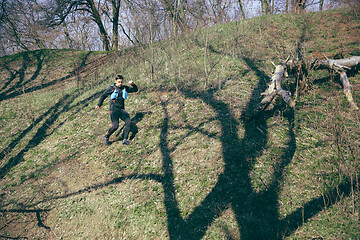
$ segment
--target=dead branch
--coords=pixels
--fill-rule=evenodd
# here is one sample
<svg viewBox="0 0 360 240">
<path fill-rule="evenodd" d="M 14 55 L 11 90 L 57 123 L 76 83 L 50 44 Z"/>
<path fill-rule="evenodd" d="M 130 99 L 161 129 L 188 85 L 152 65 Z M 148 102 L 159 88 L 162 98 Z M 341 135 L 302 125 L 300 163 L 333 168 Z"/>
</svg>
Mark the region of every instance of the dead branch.
<svg viewBox="0 0 360 240">
<path fill-rule="evenodd" d="M 274 64 L 275 68 L 274 74 L 272 75 L 271 82 L 266 90 L 262 95 L 264 96 L 260 104 L 259 110 L 260 109 L 264 110 L 274 99 L 276 95 L 280 95 L 283 99 L 290 107 L 295 108 L 295 101 L 291 98 L 290 94 L 281 87 L 281 82 L 283 77 L 286 73 L 286 68 L 298 68 L 304 62 L 291 60 L 290 61 L 286 60 L 286 61 L 278 65 Z M 351 108 L 358 110 L 359 109 L 354 101 L 351 91 L 351 86 L 347 76 L 346 71 L 359 64 L 360 62 L 360 56 L 349 57 L 351 58 L 333 60 L 331 59 L 316 61 L 315 65 L 314 70 L 319 69 L 327 69 L 332 70 L 340 74 L 340 78 L 343 84 L 344 92 L 346 98 L 350 104 Z"/>
<path fill-rule="evenodd" d="M 345 70 L 345 69 L 349 69 L 359 64 L 360 62 L 360 56 L 354 56 L 352 57 L 343 59 L 339 59 L 333 60 L 334 59 L 321 60 L 317 61 L 315 65 L 315 69 L 324 68 L 325 68 L 341 72 Z"/>
<path fill-rule="evenodd" d="M 280 95 L 283 99 L 290 107 L 294 107 L 295 106 L 295 102 L 290 96 L 290 94 L 281 87 L 281 80 L 285 73 L 287 62 L 286 62 L 276 66 L 274 74 L 272 75 L 271 82 L 267 89 L 262 95 L 264 95 L 264 97 L 261 102 L 261 106 L 265 106 L 269 104 L 274 98 L 276 94 Z"/>
<path fill-rule="evenodd" d="M 315 69 L 327 69 L 332 70 L 340 74 L 340 78 L 342 82 L 345 96 L 349 103 L 352 109 L 357 110 L 359 110 L 353 98 L 351 90 L 351 86 L 347 76 L 346 71 L 356 66 L 360 63 L 360 56 L 354 56 L 349 58 L 343 59 L 337 59 L 335 60 L 329 59 L 321 61 L 317 61 L 315 65 Z"/>
<path fill-rule="evenodd" d="M 351 86 L 346 73 L 347 72 L 343 71 L 341 72 L 340 73 L 340 77 L 342 81 L 343 85 L 344 91 L 345 96 L 349 103 L 352 109 L 353 108 L 355 110 L 359 110 L 359 109 L 356 104 L 353 98 L 351 91 Z"/>
</svg>

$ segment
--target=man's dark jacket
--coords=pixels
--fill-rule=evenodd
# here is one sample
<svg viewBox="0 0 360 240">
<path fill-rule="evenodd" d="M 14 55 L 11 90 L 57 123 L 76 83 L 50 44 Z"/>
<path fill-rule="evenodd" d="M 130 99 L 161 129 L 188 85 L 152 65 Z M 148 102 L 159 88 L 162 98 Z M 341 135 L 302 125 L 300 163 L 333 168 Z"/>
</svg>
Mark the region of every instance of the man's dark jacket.
<svg viewBox="0 0 360 240">
<path fill-rule="evenodd" d="M 121 87 L 118 87 L 114 84 L 113 84 L 107 88 L 100 97 L 98 104 L 99 107 L 101 107 L 103 103 L 104 100 L 113 93 L 113 92 L 116 88 L 118 91 L 118 96 L 117 98 L 112 100 L 110 98 L 110 111 L 120 111 L 121 109 L 125 109 L 125 101 L 122 96 L 123 96 L 122 92 L 124 88 L 129 93 L 136 92 L 138 91 L 138 87 L 135 84 L 131 86 L 122 85 Z"/>
</svg>

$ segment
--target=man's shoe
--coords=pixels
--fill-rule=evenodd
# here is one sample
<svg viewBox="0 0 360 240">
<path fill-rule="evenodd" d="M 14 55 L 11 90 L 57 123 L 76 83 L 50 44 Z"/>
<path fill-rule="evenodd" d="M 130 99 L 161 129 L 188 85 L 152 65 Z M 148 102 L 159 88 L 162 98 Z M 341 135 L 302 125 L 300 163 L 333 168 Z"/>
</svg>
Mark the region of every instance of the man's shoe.
<svg viewBox="0 0 360 240">
<path fill-rule="evenodd" d="M 104 144 L 105 146 L 109 146 L 110 145 L 109 138 L 108 139 L 105 135 L 103 138 L 104 138 Z"/>
<path fill-rule="evenodd" d="M 130 145 L 131 143 L 129 140 L 125 139 L 122 141 L 123 146 L 124 145 Z"/>
</svg>

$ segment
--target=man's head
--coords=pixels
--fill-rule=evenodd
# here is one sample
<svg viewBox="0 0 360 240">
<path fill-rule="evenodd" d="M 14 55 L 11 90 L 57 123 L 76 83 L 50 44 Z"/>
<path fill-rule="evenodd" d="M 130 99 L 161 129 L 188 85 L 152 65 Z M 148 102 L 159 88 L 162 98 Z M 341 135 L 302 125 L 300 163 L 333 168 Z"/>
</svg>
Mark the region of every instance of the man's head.
<svg viewBox="0 0 360 240">
<path fill-rule="evenodd" d="M 115 79 L 115 82 L 116 86 L 121 87 L 123 84 L 123 80 L 124 80 L 122 75 L 117 75 Z"/>
</svg>

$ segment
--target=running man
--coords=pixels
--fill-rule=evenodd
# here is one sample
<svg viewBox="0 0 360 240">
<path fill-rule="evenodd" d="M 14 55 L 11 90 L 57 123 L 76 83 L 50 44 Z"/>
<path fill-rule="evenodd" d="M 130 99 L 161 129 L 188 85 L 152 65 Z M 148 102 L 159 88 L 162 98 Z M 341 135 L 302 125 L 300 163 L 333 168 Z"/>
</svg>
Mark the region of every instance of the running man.
<svg viewBox="0 0 360 240">
<path fill-rule="evenodd" d="M 119 125 L 119 119 L 125 122 L 125 124 L 122 144 L 127 145 L 131 144 L 128 138 L 130 130 L 131 124 L 131 120 L 129 114 L 125 110 L 125 100 L 127 97 L 127 93 L 137 92 L 138 88 L 133 81 L 129 81 L 130 86 L 123 85 L 124 77 L 118 74 L 115 79 L 115 83 L 108 87 L 103 93 L 100 97 L 99 101 L 95 108 L 97 111 L 102 105 L 104 100 L 110 95 L 110 114 L 112 126 L 104 137 L 104 145 L 110 145 L 109 139 L 112 134 L 118 129 Z"/>
</svg>

